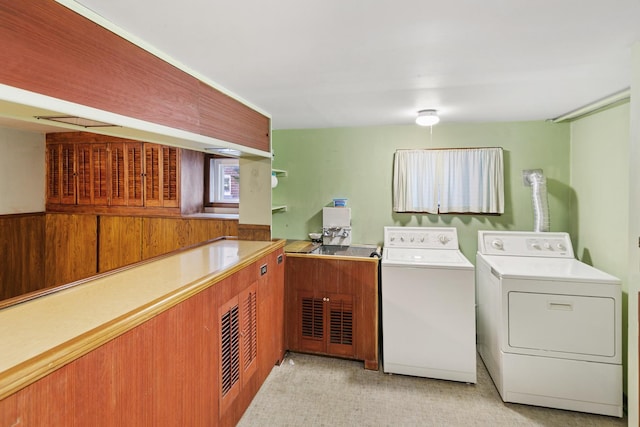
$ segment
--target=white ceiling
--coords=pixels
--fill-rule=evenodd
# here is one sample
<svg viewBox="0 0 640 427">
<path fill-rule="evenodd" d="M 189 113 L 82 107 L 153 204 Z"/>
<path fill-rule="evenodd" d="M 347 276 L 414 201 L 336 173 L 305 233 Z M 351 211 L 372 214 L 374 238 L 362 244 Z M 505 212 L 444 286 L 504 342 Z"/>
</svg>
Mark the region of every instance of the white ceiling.
<svg viewBox="0 0 640 427">
<path fill-rule="evenodd" d="M 541 120 L 553 118 L 629 87 L 631 68 L 631 45 L 640 40 L 640 0 L 439 0 L 247 0 L 241 1 L 195 0 L 167 1 L 149 0 L 75 0 L 82 5 L 201 76 L 212 81 L 271 115 L 274 129 L 410 124 L 419 109 L 433 108 L 439 110 L 443 122 L 468 122 Z"/>
</svg>

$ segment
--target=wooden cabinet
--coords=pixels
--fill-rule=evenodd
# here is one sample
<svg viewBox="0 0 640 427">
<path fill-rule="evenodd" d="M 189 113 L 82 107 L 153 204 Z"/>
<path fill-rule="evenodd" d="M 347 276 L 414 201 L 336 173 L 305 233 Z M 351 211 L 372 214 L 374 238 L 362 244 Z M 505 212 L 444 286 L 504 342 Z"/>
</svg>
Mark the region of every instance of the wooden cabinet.
<svg viewBox="0 0 640 427">
<path fill-rule="evenodd" d="M 150 143 L 146 143 L 82 132 L 47 134 L 47 211 L 68 211 L 68 206 L 122 207 L 180 208 L 180 169 L 181 149 Z"/>
<path fill-rule="evenodd" d="M 274 365 L 280 364 L 284 357 L 285 350 L 284 337 L 284 255 L 281 248 L 268 256 L 265 262 L 260 265 L 261 276 L 258 282 L 259 302 L 258 312 L 259 342 L 261 354 L 259 370 L 261 378 L 266 378 Z M 268 269 L 262 274 L 265 267 Z"/>
<path fill-rule="evenodd" d="M 287 315 L 286 338 L 289 350 L 339 356 L 365 361 L 365 369 L 378 369 L 378 274 L 377 259 L 336 257 L 293 254 L 287 254 L 285 281 L 286 304 L 285 309 Z"/>
<path fill-rule="evenodd" d="M 219 347 L 220 379 L 220 414 L 224 413 L 240 393 L 243 387 L 257 371 L 258 347 L 257 318 L 257 283 L 256 281 L 220 307 L 218 313 L 220 342 Z"/>
<path fill-rule="evenodd" d="M 240 416 L 245 407 L 275 365 L 280 363 L 284 355 L 284 257 L 282 247 L 251 264 L 240 272 L 219 284 L 217 288 L 217 300 L 223 302 L 218 308 L 219 360 L 219 399 L 221 424 Z"/>
</svg>

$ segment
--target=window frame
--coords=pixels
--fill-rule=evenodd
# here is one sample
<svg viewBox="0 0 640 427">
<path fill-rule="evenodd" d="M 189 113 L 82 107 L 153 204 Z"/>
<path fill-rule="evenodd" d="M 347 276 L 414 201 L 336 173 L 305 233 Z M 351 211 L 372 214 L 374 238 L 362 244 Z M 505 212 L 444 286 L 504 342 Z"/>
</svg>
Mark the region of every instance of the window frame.
<svg viewBox="0 0 640 427">
<path fill-rule="evenodd" d="M 220 191 L 225 191 L 220 188 L 211 188 L 212 185 L 216 186 L 217 180 L 214 179 L 220 172 L 220 166 L 226 164 L 235 164 L 239 166 L 239 160 L 236 158 L 210 154 L 205 155 L 204 180 L 204 201 L 203 203 L 205 207 L 214 207 L 237 208 L 239 207 L 239 198 L 231 201 L 220 200 Z"/>
</svg>

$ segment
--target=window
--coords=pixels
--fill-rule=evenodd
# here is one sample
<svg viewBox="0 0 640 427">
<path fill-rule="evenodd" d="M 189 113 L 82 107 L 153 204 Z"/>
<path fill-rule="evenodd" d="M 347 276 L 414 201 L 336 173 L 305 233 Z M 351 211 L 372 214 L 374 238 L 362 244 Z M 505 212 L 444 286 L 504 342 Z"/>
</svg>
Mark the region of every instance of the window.
<svg viewBox="0 0 640 427">
<path fill-rule="evenodd" d="M 206 186 L 205 205 L 210 206 L 230 206 L 239 204 L 239 189 L 240 184 L 238 159 L 221 157 L 207 156 L 205 172 Z"/>
<path fill-rule="evenodd" d="M 503 153 L 501 148 L 463 148 L 461 149 L 415 150 L 400 150 L 396 152 L 394 161 L 393 208 L 394 212 L 459 213 L 473 213 L 500 214 L 504 213 Z"/>
</svg>

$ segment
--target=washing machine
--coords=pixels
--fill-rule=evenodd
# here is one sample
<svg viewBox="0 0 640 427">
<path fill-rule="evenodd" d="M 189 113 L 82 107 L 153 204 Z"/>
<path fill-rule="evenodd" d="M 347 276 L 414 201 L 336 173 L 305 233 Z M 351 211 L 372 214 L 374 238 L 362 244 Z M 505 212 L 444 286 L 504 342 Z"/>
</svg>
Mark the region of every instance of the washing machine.
<svg viewBox="0 0 640 427">
<path fill-rule="evenodd" d="M 474 266 L 459 250 L 456 228 L 447 227 L 384 227 L 384 247 L 381 263 L 382 361 L 383 372 L 472 383 L 476 383 L 475 312 Z"/>
<path fill-rule="evenodd" d="M 503 401 L 622 417 L 623 413 L 622 401 L 621 288 L 619 279 L 575 259 L 568 233 L 542 232 L 479 231 L 476 264 L 478 351 Z"/>
</svg>

